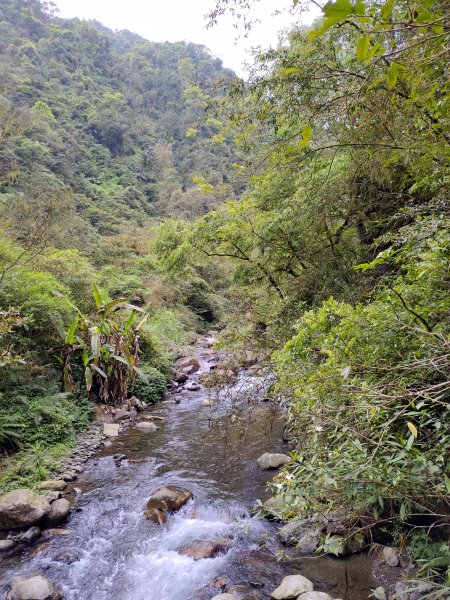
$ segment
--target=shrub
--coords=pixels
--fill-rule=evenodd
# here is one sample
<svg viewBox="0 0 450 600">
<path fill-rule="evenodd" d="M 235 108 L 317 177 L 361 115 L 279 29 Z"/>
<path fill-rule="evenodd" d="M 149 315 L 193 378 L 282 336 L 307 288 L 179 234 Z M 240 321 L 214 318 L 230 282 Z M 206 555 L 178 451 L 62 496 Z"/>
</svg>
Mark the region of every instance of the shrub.
<svg viewBox="0 0 450 600">
<path fill-rule="evenodd" d="M 75 433 L 88 426 L 92 412 L 92 404 L 83 398 L 79 399 L 68 394 L 54 394 L 56 395 L 27 398 L 23 396 L 12 395 L 8 398 L 3 394 L 0 412 L 0 449 L 8 450 L 14 448 L 23 448 L 36 443 L 45 446 L 70 442 L 74 439 Z"/>
<path fill-rule="evenodd" d="M 326 511 L 340 507 L 352 507 L 355 517 L 366 525 L 397 522 L 402 528 L 421 519 L 443 520 L 447 510 L 450 487 L 448 452 L 450 437 L 449 325 L 450 307 L 448 295 L 450 241 L 447 233 L 440 233 L 433 239 L 428 239 L 420 253 L 408 260 L 397 275 L 379 289 L 371 302 L 353 306 L 330 298 L 319 308 L 304 313 L 298 325 L 298 332 L 278 355 L 279 392 L 288 400 L 291 433 L 298 441 L 298 449 L 289 474 L 280 476 L 277 485 L 291 514 Z"/>
<path fill-rule="evenodd" d="M 166 389 L 166 379 L 160 371 L 153 367 L 144 364 L 140 368 L 146 376 L 146 378 L 137 378 L 133 384 L 132 393 L 140 399 L 148 404 L 153 404 L 161 400 Z"/>
</svg>

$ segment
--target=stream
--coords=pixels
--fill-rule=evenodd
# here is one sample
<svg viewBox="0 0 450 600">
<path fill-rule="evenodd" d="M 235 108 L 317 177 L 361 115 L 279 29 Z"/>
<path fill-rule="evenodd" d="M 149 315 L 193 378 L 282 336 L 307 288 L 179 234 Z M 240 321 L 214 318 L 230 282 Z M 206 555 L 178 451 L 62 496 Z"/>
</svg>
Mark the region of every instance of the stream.
<svg viewBox="0 0 450 600">
<path fill-rule="evenodd" d="M 372 583 L 370 560 L 363 554 L 344 560 L 317 557 L 281 560 L 283 549 L 276 541 L 277 524 L 249 513 L 257 498 L 267 499 L 266 485 L 275 472 L 259 470 L 255 461 L 264 452 L 288 452 L 289 448 L 282 440 L 283 414 L 272 404 L 264 401 L 266 387 L 263 380 L 250 370 L 242 370 L 233 384 L 209 393 L 203 386 L 197 391 L 186 391 L 168 396 L 166 401 L 149 408 L 146 414 L 163 417 L 155 434 L 138 430 L 132 426 L 86 463 L 84 472 L 67 490 L 74 509 L 66 526 L 48 541 L 39 543 L 22 555 L 3 560 L 0 570 L 3 585 L 16 575 L 27 575 L 39 572 L 56 584 L 68 600 L 209 600 L 225 588 L 248 600 L 269 599 L 271 592 L 286 574 L 300 573 L 310 578 L 319 590 L 326 591 L 335 597 L 357 600 L 369 598 Z M 144 519 L 143 512 L 150 495 L 165 485 L 175 485 L 191 491 L 194 497 L 178 512 L 171 515 L 163 526 Z M 229 551 L 216 557 L 195 560 L 176 551 L 195 541 L 218 537 L 229 540 Z M 202 368 L 189 379 L 196 382 L 199 376 L 209 370 L 213 355 L 204 338 L 196 352 Z M 211 406 L 205 406 L 204 400 L 209 397 L 215 400 Z"/>
</svg>

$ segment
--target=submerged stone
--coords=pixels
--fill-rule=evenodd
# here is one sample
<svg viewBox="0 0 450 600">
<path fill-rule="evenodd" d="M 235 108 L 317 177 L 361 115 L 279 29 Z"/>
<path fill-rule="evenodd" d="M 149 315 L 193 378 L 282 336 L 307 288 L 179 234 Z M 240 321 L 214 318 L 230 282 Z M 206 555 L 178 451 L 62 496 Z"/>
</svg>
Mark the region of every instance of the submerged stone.
<svg viewBox="0 0 450 600">
<path fill-rule="evenodd" d="M 105 423 L 103 426 L 103 435 L 107 437 L 118 437 L 120 428 L 119 424 L 109 423 Z"/>
<path fill-rule="evenodd" d="M 147 421 L 143 421 L 136 423 L 136 428 L 140 430 L 145 432 L 152 433 L 157 432 L 158 428 L 154 423 Z"/>
<path fill-rule="evenodd" d="M 231 539 L 223 538 L 212 540 L 196 540 L 192 542 L 187 546 L 183 547 L 178 550 L 179 555 L 188 556 L 196 560 L 209 558 L 213 558 L 228 551 L 232 545 Z"/>
<path fill-rule="evenodd" d="M 147 504 L 145 513 L 146 518 L 160 524 L 166 522 L 168 512 L 176 512 L 193 496 L 192 492 L 173 486 L 167 486 L 162 488 L 161 488 L 151 496 Z"/>
</svg>

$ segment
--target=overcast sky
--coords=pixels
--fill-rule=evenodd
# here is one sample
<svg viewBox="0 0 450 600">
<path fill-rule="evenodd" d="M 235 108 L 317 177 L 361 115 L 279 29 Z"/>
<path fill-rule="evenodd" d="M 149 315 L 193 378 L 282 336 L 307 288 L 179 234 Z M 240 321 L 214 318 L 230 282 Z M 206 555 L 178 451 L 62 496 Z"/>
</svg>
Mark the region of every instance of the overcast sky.
<svg viewBox="0 0 450 600">
<path fill-rule="evenodd" d="M 247 51 L 251 46 L 261 46 L 265 48 L 271 45 L 276 45 L 278 37 L 277 32 L 288 26 L 293 20 L 287 13 L 273 16 L 274 8 L 286 8 L 292 6 L 292 0 L 261 0 L 258 4 L 258 16 L 262 23 L 255 25 L 248 39 L 242 39 L 236 44 L 237 31 L 233 27 L 233 20 L 229 16 L 220 19 L 218 25 L 210 29 L 206 28 L 205 16 L 214 6 L 214 0 L 55 0 L 61 17 L 77 17 L 87 19 L 95 19 L 114 30 L 126 29 L 139 34 L 151 41 L 180 41 L 184 40 L 205 45 L 211 50 L 214 56 L 221 58 L 225 66 L 233 69 L 241 76 L 245 74 L 242 65 L 248 56 Z M 310 15 L 305 20 L 312 21 Z"/>
</svg>

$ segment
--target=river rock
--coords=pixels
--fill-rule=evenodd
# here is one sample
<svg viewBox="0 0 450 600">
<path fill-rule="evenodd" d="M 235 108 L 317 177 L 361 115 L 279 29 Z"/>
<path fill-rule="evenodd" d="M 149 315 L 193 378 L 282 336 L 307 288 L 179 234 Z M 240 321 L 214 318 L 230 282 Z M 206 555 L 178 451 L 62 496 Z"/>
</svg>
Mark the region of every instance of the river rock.
<svg viewBox="0 0 450 600">
<path fill-rule="evenodd" d="M 399 565 L 399 555 L 397 549 L 393 547 L 387 546 L 383 548 L 382 555 L 382 559 L 385 564 L 390 567 L 395 567 Z"/>
<path fill-rule="evenodd" d="M 129 400 L 129 402 L 130 406 L 134 407 L 138 411 L 142 411 L 146 409 L 147 407 L 146 403 L 139 399 L 135 396 L 132 396 Z"/>
<path fill-rule="evenodd" d="M 324 592 L 311 591 L 313 592 L 308 592 L 304 593 L 299 596 L 298 596 L 297 600 L 333 600 L 333 598 L 328 594 Z"/>
<path fill-rule="evenodd" d="M 192 497 L 192 493 L 188 490 L 184 490 L 175 486 L 168 486 L 161 488 L 151 496 L 147 504 L 146 510 L 144 514 L 146 518 L 160 524 L 166 522 L 168 512 L 176 512 Z"/>
<path fill-rule="evenodd" d="M 279 587 L 272 592 L 271 597 L 276 600 L 283 600 L 294 599 L 307 592 L 312 592 L 314 587 L 311 581 L 301 575 L 290 575 L 283 579 Z"/>
<path fill-rule="evenodd" d="M 118 421 L 129 418 L 130 416 L 130 411 L 123 409 L 119 408 L 115 410 L 113 417 L 114 421 Z"/>
<path fill-rule="evenodd" d="M 276 469 L 292 461 L 292 459 L 288 456 L 284 454 L 276 453 L 265 453 L 257 460 L 257 464 L 261 469 L 266 470 Z"/>
<path fill-rule="evenodd" d="M 15 541 L 21 543 L 30 544 L 37 540 L 41 536 L 41 532 L 40 528 L 36 526 L 31 526 L 28 530 L 16 537 L 15 536 Z"/>
<path fill-rule="evenodd" d="M 180 370 L 185 372 L 186 373 L 190 368 L 190 372 L 195 372 L 199 370 L 200 369 L 200 365 L 199 361 L 195 358 L 186 358 L 176 363 L 176 368 Z"/>
<path fill-rule="evenodd" d="M 275 496 L 266 500 L 262 505 L 262 509 L 265 514 L 268 518 L 270 517 L 278 519 L 283 508 L 284 503 L 282 498 L 279 496 Z"/>
<path fill-rule="evenodd" d="M 120 428 L 119 424 L 109 423 L 104 423 L 103 426 L 103 435 L 107 437 L 118 437 Z"/>
<path fill-rule="evenodd" d="M 50 504 L 61 497 L 62 493 L 61 491 L 54 491 L 48 490 L 43 492 L 43 494 Z"/>
<path fill-rule="evenodd" d="M 158 428 L 154 423 L 147 421 L 141 421 L 137 423 L 136 423 L 135 427 L 140 430 L 150 433 L 155 433 L 158 429 Z"/>
<path fill-rule="evenodd" d="M 0 553 L 9 551 L 10 550 L 15 546 L 15 541 L 14 541 L 10 539 L 6 539 L 4 540 L 0 540 Z"/>
<path fill-rule="evenodd" d="M 324 525 L 326 533 L 335 534 L 345 535 L 352 528 L 352 524 L 351 520 L 348 515 L 344 514 L 340 511 L 333 511 L 322 517 L 322 521 Z"/>
<path fill-rule="evenodd" d="M 223 593 L 216 595 L 211 599 L 214 600 L 237 600 L 237 597 L 233 594 L 226 593 Z"/>
<path fill-rule="evenodd" d="M 361 533 L 357 533 L 346 537 L 339 535 L 334 535 L 328 538 L 324 544 L 323 549 L 324 553 L 328 553 L 340 556 L 347 556 L 361 551 L 366 544 L 364 535 Z"/>
<path fill-rule="evenodd" d="M 184 388 L 185 390 L 190 391 L 196 391 L 200 390 L 200 384 L 196 382 L 189 382 Z"/>
<path fill-rule="evenodd" d="M 55 501 L 51 504 L 51 508 L 48 517 L 48 522 L 53 525 L 59 524 L 63 522 L 68 516 L 70 512 L 71 506 L 68 500 L 63 498 Z"/>
<path fill-rule="evenodd" d="M 295 546 L 296 551 L 302 554 L 313 554 L 321 542 L 322 527 L 315 519 L 301 519 L 303 520 L 292 521 L 280 529 L 278 533 L 278 536 L 283 543 Z"/>
<path fill-rule="evenodd" d="M 322 534 L 320 526 L 311 527 L 311 528 L 304 531 L 303 535 L 299 536 L 298 541 L 295 547 L 295 551 L 301 554 L 305 555 L 309 555 L 314 553 L 320 544 L 321 540 Z"/>
<path fill-rule="evenodd" d="M 253 588 L 249 585 L 241 584 L 237 584 L 227 588 L 227 593 L 232 594 L 235 600 L 263 600 L 268 597 L 264 594 L 263 596 L 261 591 Z"/>
<path fill-rule="evenodd" d="M 403 600 L 419 600 L 425 596 L 433 590 L 433 584 L 429 582 L 423 581 L 415 581 L 407 582 L 399 581 L 395 586 L 395 598 Z"/>
<path fill-rule="evenodd" d="M 229 583 L 229 578 L 224 576 L 219 576 L 214 579 L 212 583 L 212 586 L 217 589 L 224 590 Z"/>
<path fill-rule="evenodd" d="M 174 377 L 177 384 L 181 384 L 185 383 L 188 379 L 188 374 L 184 372 L 180 371 L 182 372 L 176 372 Z"/>
<path fill-rule="evenodd" d="M 232 545 L 231 539 L 223 538 L 212 540 L 196 540 L 190 543 L 189 546 L 183 547 L 178 550 L 179 555 L 188 556 L 196 560 L 208 558 L 213 558 L 228 551 Z"/>
<path fill-rule="evenodd" d="M 39 484 L 39 489 L 49 491 L 60 491 L 64 490 L 67 486 L 67 482 L 62 479 L 60 480 L 48 480 L 44 481 Z"/>
<path fill-rule="evenodd" d="M 31 577 L 15 577 L 10 584 L 10 590 L 7 596 L 7 600 L 62 600 L 62 596 L 57 588 L 48 580 L 42 576 L 33 576 Z"/>
<path fill-rule="evenodd" d="M 373 590 L 373 598 L 376 600 L 387 600 L 387 597 L 385 588 L 381 586 L 379 586 Z"/>
<path fill-rule="evenodd" d="M 0 497 L 0 529 L 19 529 L 28 527 L 40 522 L 50 511 L 50 505 L 46 498 L 27 489 L 19 489 L 8 493 Z"/>
<path fill-rule="evenodd" d="M 310 519 L 301 519 L 299 520 L 294 520 L 289 522 L 281 528 L 278 532 L 278 537 L 282 543 L 289 545 L 297 545 L 299 538 L 301 538 L 306 530 L 313 525 L 313 521 Z"/>
<path fill-rule="evenodd" d="M 148 505 L 144 513 L 147 520 L 150 520 L 157 524 L 161 525 L 167 522 L 167 515 L 164 511 L 153 506 Z"/>
</svg>

